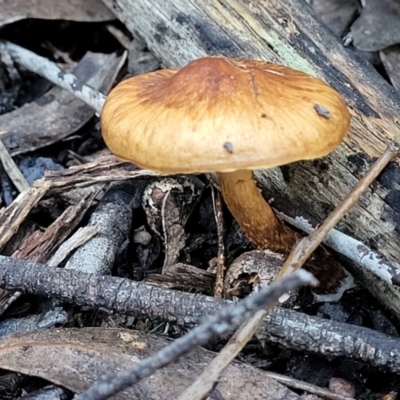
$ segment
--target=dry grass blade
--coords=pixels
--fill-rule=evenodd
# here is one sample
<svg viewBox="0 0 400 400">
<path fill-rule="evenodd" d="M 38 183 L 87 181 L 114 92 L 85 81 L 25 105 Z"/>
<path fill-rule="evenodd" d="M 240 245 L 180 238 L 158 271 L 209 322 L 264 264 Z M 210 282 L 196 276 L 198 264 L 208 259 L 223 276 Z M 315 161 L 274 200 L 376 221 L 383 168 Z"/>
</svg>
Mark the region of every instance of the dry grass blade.
<svg viewBox="0 0 400 400">
<path fill-rule="evenodd" d="M 329 216 L 321 226 L 317 229 L 308 237 L 302 239 L 296 244 L 282 268 L 277 277 L 285 276 L 289 271 L 299 270 L 306 261 L 311 253 L 315 250 L 329 232 L 345 214 L 358 200 L 361 195 L 385 167 L 388 163 L 399 151 L 399 146 L 397 142 L 390 142 L 382 156 L 376 162 L 356 186 L 343 201 Z M 219 378 L 221 374 L 229 364 L 239 353 L 253 336 L 259 328 L 263 320 L 271 309 L 271 307 L 265 310 L 261 310 L 253 316 L 239 328 L 226 345 L 195 382 L 184 393 L 178 400 L 202 400 L 212 389 L 214 384 Z"/>
</svg>

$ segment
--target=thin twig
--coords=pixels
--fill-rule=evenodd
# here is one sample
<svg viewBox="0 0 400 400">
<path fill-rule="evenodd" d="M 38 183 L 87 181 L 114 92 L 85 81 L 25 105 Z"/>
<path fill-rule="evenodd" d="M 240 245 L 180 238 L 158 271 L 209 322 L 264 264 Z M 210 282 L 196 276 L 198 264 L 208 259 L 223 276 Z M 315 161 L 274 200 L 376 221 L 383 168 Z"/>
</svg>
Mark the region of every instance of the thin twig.
<svg viewBox="0 0 400 400">
<path fill-rule="evenodd" d="M 7 41 L 0 41 L 0 51 L 9 53 L 13 60 L 28 70 L 34 72 L 66 90 L 90 106 L 100 115 L 106 97 L 101 93 L 86 85 L 74 74 L 66 72 L 56 64 L 24 48 Z M 121 58 L 125 61 L 126 56 Z"/>
<path fill-rule="evenodd" d="M 265 375 L 266 375 L 274 379 L 278 382 L 283 384 L 288 387 L 296 389 L 305 391 L 309 393 L 314 394 L 325 399 L 330 400 L 354 400 L 353 397 L 346 396 L 334 393 L 329 390 L 316 386 L 306 382 L 300 381 L 296 379 L 279 374 L 267 371 L 264 371 Z"/>
<path fill-rule="evenodd" d="M 389 261 L 382 255 L 374 251 L 362 242 L 336 229 L 332 229 L 323 241 L 324 244 L 353 261 L 363 270 L 369 271 L 383 281 L 390 285 L 395 285 L 400 286 L 400 265 Z M 301 216 L 292 217 L 274 209 L 279 216 L 287 223 L 303 231 L 309 235 L 317 228 L 307 219 Z"/>
<path fill-rule="evenodd" d="M 252 315 L 259 310 L 277 301 L 282 294 L 304 285 L 312 285 L 317 282 L 310 273 L 303 270 L 288 275 L 266 288 L 240 302 L 232 304 L 225 308 L 202 324 L 192 330 L 187 334 L 176 340 L 152 356 L 140 362 L 136 366 L 129 370 L 114 374 L 99 381 L 86 391 L 74 398 L 77 400 L 103 400 L 108 398 L 126 388 L 136 383 L 140 380 L 151 375 L 159 369 L 171 363 L 197 346 L 204 344 L 215 335 L 221 335 L 233 329 Z"/>
<path fill-rule="evenodd" d="M 382 155 L 336 209 L 330 214 L 323 224 L 308 237 L 301 239 L 294 247 L 276 278 L 284 276 L 290 271 L 294 271 L 302 267 L 310 255 L 318 246 L 329 232 L 345 214 L 358 200 L 362 194 L 374 180 L 399 150 L 399 146 L 397 142 L 390 142 Z M 211 391 L 214 384 L 229 364 L 239 353 L 253 336 L 259 328 L 263 320 L 270 311 L 272 307 L 258 312 L 242 325 L 225 346 L 193 384 L 186 390 L 182 399 L 189 400 L 201 400 Z"/>
<path fill-rule="evenodd" d="M 20 193 L 27 189 L 30 187 L 28 183 L 17 166 L 6 148 L 0 139 L 0 159 L 3 165 L 4 169 L 11 180 Z M 0 132 L 0 137 L 3 132 Z"/>
</svg>

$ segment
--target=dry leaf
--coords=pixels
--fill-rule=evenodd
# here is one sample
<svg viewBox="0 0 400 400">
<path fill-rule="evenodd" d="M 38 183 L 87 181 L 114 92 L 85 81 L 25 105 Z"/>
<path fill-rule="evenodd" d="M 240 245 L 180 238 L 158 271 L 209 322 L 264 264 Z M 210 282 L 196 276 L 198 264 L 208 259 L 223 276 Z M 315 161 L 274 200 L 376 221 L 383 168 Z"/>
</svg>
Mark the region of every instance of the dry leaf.
<svg viewBox="0 0 400 400">
<path fill-rule="evenodd" d="M 83 329 L 59 329 L 45 330 L 23 334 L 10 335 L 3 338 L 0 344 L 0 368 L 19 372 L 43 378 L 77 392 L 81 392 L 104 374 L 130 367 L 136 362 L 152 354 L 168 344 L 168 340 L 134 331 L 119 329 L 87 328 Z M 165 368 L 131 388 L 113 397 L 116 400 L 140 399 L 153 400 L 173 400 L 197 377 L 199 372 L 210 362 L 214 354 L 201 348 L 197 348 L 174 364 Z M 214 398 L 232 398 L 233 393 L 241 393 L 240 400 L 270 400 L 275 399 L 296 400 L 300 397 L 264 374 L 263 371 L 241 363 L 234 363 L 227 368 L 214 391 Z"/>
</svg>

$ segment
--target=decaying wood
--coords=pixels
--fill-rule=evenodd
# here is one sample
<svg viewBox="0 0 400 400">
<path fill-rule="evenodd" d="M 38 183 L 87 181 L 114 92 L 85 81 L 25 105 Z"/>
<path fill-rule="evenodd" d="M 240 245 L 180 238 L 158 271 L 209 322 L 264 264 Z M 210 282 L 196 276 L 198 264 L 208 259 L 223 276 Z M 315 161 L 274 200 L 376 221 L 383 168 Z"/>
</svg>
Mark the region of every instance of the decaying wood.
<svg viewBox="0 0 400 400">
<path fill-rule="evenodd" d="M 191 265 L 180 263 L 170 265 L 166 274 L 150 274 L 145 281 L 148 284 L 152 284 L 163 288 L 199 293 L 211 293 L 213 285 L 215 281 L 215 274 L 193 266 Z"/>
<path fill-rule="evenodd" d="M 233 57 L 257 58 L 281 63 L 319 77 L 328 82 L 343 95 L 350 109 L 352 120 L 351 132 L 342 145 L 329 156 L 321 160 L 304 162 L 280 168 L 259 172 L 257 176 L 262 185 L 272 191 L 281 193 L 299 209 L 308 212 L 321 222 L 352 188 L 377 156 L 382 153 L 388 141 L 399 138 L 400 97 L 382 78 L 352 51 L 343 47 L 342 43 L 321 25 L 304 2 L 300 0 L 279 1 L 269 0 L 255 2 L 247 0 L 172 1 L 138 0 L 104 0 L 105 4 L 123 21 L 132 32 L 146 40 L 149 49 L 168 67 L 183 66 L 189 61 L 207 54 L 218 54 Z M 341 222 L 338 228 L 376 249 L 392 262 L 400 261 L 400 204 L 396 201 L 400 179 L 400 169 L 397 158 L 375 184 Z M 395 311 L 400 312 L 400 290 L 393 302 Z M 363 282 L 368 286 L 376 285 L 376 278 L 372 275 Z"/>
<path fill-rule="evenodd" d="M 56 192 L 65 191 L 72 188 L 85 187 L 98 183 L 106 183 L 151 176 L 161 176 L 161 174 L 147 170 L 140 170 L 134 165 L 128 162 L 122 161 L 113 156 L 104 156 L 92 162 L 72 167 L 62 171 L 47 171 L 44 178 L 35 182 L 34 187 L 40 187 L 43 185 L 50 185 L 52 193 Z"/>
<path fill-rule="evenodd" d="M 38 188 L 31 188 L 21 193 L 10 206 L 4 209 L 0 210 L 0 248 L 1 250 L 18 229 L 20 225 L 25 219 L 30 212 L 48 192 L 50 187 L 50 183 L 45 183 Z"/>
<path fill-rule="evenodd" d="M 78 204 L 69 207 L 43 232 L 39 230 L 34 232 L 23 242 L 19 248 L 13 255 L 13 257 L 40 262 L 46 262 L 57 247 L 60 246 L 76 227 L 82 219 L 92 203 L 97 193 L 95 191 L 85 196 L 84 196 Z"/>
<path fill-rule="evenodd" d="M 213 314 L 228 301 L 201 295 L 162 289 L 150 285 L 116 277 L 88 274 L 78 271 L 56 268 L 41 264 L 0 256 L 0 286 L 9 290 L 22 290 L 33 295 L 55 297 L 70 303 L 92 307 L 100 307 L 119 313 L 166 321 L 190 328 L 199 323 L 205 316 Z M 283 309 L 278 307 L 267 317 L 258 333 L 258 339 L 281 344 L 287 348 L 298 349 L 330 357 L 346 357 L 365 362 L 370 366 L 383 367 L 395 373 L 400 373 L 400 339 L 366 328 L 310 316 L 287 309 Z"/>
</svg>

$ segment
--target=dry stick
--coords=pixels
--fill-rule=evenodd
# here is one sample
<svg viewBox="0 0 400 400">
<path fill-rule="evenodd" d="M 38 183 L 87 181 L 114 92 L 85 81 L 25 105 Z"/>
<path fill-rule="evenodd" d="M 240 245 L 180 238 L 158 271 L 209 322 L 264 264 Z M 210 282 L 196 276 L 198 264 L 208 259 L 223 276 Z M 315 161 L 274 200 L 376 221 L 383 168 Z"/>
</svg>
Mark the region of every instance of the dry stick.
<svg viewBox="0 0 400 400">
<path fill-rule="evenodd" d="M 101 93 L 86 85 L 74 74 L 66 72 L 51 61 L 17 45 L 6 41 L 0 41 L 0 51 L 9 53 L 13 60 L 17 62 L 28 70 L 34 72 L 71 93 L 76 97 L 84 102 L 94 109 L 100 115 L 106 97 Z M 125 60 L 123 56 L 121 62 Z"/>
<path fill-rule="evenodd" d="M 221 335 L 233 329 L 252 315 L 258 310 L 264 308 L 268 305 L 277 301 L 282 294 L 304 285 L 312 285 L 316 283 L 315 278 L 309 273 L 303 270 L 289 274 L 266 288 L 240 302 L 229 305 L 200 325 L 162 349 L 157 353 L 142 361 L 129 370 L 123 371 L 100 380 L 85 392 L 75 397 L 75 400 L 103 400 L 108 398 L 126 388 L 136 383 L 140 380 L 151 375 L 159 369 L 171 363 L 197 346 L 204 344 L 215 335 Z"/>
<path fill-rule="evenodd" d="M 14 184 L 20 193 L 27 189 L 30 187 L 28 183 L 17 166 L 6 148 L 0 139 L 0 159 L 7 174 Z M 2 133 L 5 133 L 0 131 L 0 138 Z"/>
<path fill-rule="evenodd" d="M 324 244 L 358 264 L 364 271 L 369 271 L 390 285 L 400 285 L 400 266 L 390 262 L 381 255 L 368 247 L 362 242 L 351 237 L 333 228 L 323 240 Z M 305 233 L 310 234 L 316 229 L 309 220 L 301 216 L 289 216 L 275 209 L 274 209 L 279 216 L 286 222 L 300 230 L 304 231 Z"/>
<path fill-rule="evenodd" d="M 309 236 L 305 237 L 298 241 L 289 255 L 278 276 L 282 276 L 291 270 L 295 270 L 301 268 L 305 262 L 312 253 L 321 243 L 328 234 L 349 210 L 356 203 L 363 193 L 382 171 L 393 157 L 398 153 L 400 148 L 398 142 L 390 142 L 384 152 L 365 175 L 354 188 L 339 205 L 325 220 L 321 226 L 312 232 Z"/>
<path fill-rule="evenodd" d="M 219 192 L 215 193 L 215 189 L 211 187 L 212 198 L 215 217 L 217 227 L 218 245 L 217 264 L 217 268 L 216 279 L 214 287 L 214 296 L 220 298 L 222 297 L 223 291 L 223 284 L 225 276 L 226 270 L 226 259 L 224 239 L 224 225 L 222 215 L 221 197 Z"/>
<path fill-rule="evenodd" d="M 321 226 L 308 236 L 298 241 L 276 278 L 284 276 L 289 272 L 301 268 L 311 254 L 318 246 L 329 232 L 358 200 L 361 195 L 374 180 L 399 150 L 399 146 L 397 142 L 390 142 L 382 155 L 336 209 L 331 213 Z M 180 396 L 178 400 L 200 400 L 205 398 L 212 389 L 222 373 L 230 363 L 239 353 L 253 336 L 259 328 L 263 320 L 272 307 L 258 311 L 256 314 L 243 324 L 195 382 Z"/>
<path fill-rule="evenodd" d="M 296 379 L 279 374 L 267 371 L 263 371 L 265 375 L 270 377 L 280 383 L 292 388 L 308 392 L 309 393 L 314 394 L 324 399 L 331 400 L 354 400 L 354 398 L 347 396 L 334 393 L 329 390 L 304 382 L 297 380 Z"/>
</svg>

